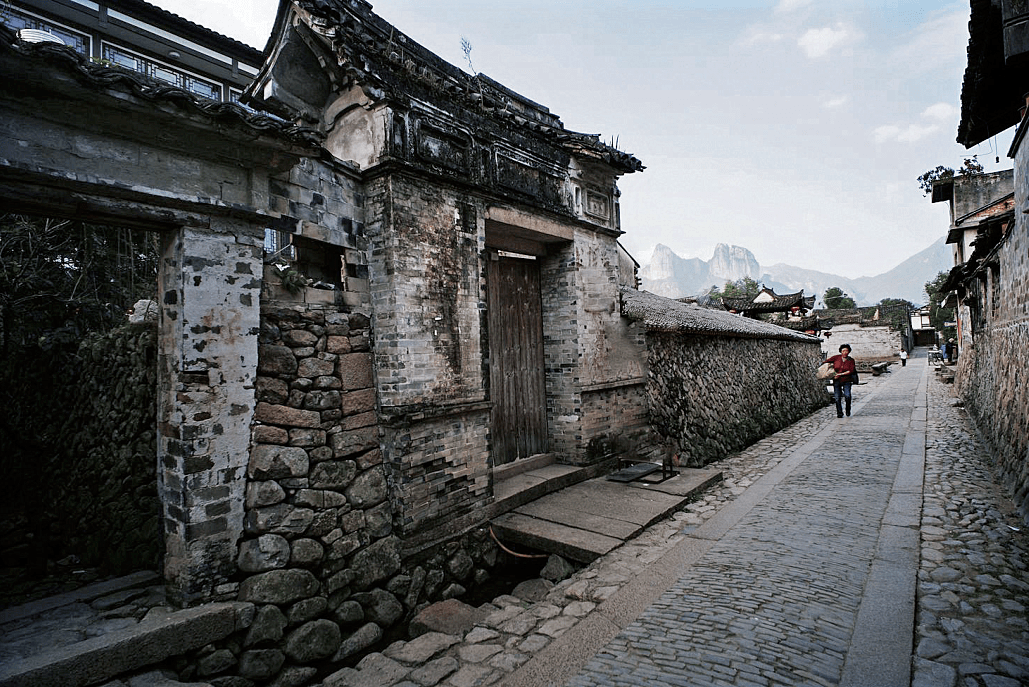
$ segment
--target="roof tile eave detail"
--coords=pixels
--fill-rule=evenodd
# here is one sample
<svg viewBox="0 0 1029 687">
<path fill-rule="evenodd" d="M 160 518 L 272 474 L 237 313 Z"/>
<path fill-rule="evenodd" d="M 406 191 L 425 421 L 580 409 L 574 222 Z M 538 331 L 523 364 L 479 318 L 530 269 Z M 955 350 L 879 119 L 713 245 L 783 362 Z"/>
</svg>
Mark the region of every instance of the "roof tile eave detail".
<svg viewBox="0 0 1029 687">
<path fill-rule="evenodd" d="M 703 308 L 694 304 L 688 304 L 624 286 L 621 290 L 622 302 L 622 314 L 632 320 L 643 323 L 644 327 L 650 331 L 745 338 L 763 338 L 815 343 L 821 341 L 816 337 L 804 334 L 769 323 L 742 317 L 718 310 Z"/>
<path fill-rule="evenodd" d="M 250 110 L 238 104 L 204 99 L 186 90 L 120 67 L 94 63 L 70 47 L 51 43 L 25 43 L 18 40 L 16 34 L 4 25 L 0 25 L 0 51 L 17 54 L 21 59 L 46 63 L 52 67 L 70 74 L 78 82 L 98 91 L 109 87 L 129 92 L 151 102 L 165 103 L 186 111 L 203 114 L 217 121 L 238 123 L 260 134 L 267 135 L 313 151 L 320 148 L 324 138 L 321 132 L 273 117 L 266 113 Z"/>
</svg>

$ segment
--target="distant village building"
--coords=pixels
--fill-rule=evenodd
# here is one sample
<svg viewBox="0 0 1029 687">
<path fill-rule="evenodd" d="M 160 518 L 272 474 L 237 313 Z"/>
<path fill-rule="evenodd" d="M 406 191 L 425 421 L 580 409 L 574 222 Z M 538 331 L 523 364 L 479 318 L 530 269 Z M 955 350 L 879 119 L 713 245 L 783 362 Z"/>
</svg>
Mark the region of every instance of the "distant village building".
<svg viewBox="0 0 1029 687">
<path fill-rule="evenodd" d="M 816 310 L 811 314 L 817 321 L 817 328 L 825 339 L 826 352 L 833 353 L 843 344 L 849 344 L 852 349 L 852 356 L 859 361 L 874 361 L 899 360 L 899 352 L 904 346 L 904 329 L 883 317 L 879 307 L 874 306 L 862 308 Z"/>
<path fill-rule="evenodd" d="M 953 265 L 943 286 L 944 306 L 955 308 L 958 347 L 962 348 L 972 342 L 973 331 L 981 326 L 984 315 L 981 308 L 976 306 L 984 299 L 977 293 L 980 289 L 988 292 L 993 263 L 984 260 L 996 245 L 999 237 L 1005 235 L 1014 221 L 1015 194 L 1014 189 L 1014 169 L 994 173 L 953 177 L 933 183 L 932 202 L 948 202 L 951 220 L 946 242 L 953 246 Z M 967 292 L 971 288 L 977 292 L 970 299 Z"/>
<path fill-rule="evenodd" d="M 756 318 L 760 315 L 768 315 L 777 314 L 782 316 L 777 319 L 784 320 L 805 316 L 814 305 L 815 296 L 805 297 L 802 290 L 796 293 L 780 295 L 768 288 L 763 288 L 760 292 L 752 298 L 744 297 L 721 297 L 721 304 L 728 312 L 741 314 L 746 317 Z"/>
<path fill-rule="evenodd" d="M 257 74 L 264 59 L 261 51 L 205 28 L 142 0 L 116 0 L 104 3 L 54 0 L 11 0 L 0 5 L 0 22 L 32 41 L 51 41 L 65 45 L 94 62 L 119 67 L 144 75 L 202 98 L 225 102 L 238 102 L 243 90 Z"/>
</svg>

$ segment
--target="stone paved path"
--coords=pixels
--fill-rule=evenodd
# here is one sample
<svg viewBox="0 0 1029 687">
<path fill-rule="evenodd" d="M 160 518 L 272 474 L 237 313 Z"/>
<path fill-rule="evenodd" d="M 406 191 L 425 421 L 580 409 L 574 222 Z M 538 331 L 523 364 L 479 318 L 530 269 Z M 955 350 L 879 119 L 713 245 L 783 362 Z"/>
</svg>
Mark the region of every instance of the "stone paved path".
<svg viewBox="0 0 1029 687">
<path fill-rule="evenodd" d="M 605 647 L 568 684 L 574 687 L 594 685 L 769 685 L 908 684 L 907 666 L 882 667 L 865 646 L 861 614 L 866 594 L 897 596 L 891 619 L 908 626 L 890 638 L 904 663 L 910 653 L 916 530 L 880 537 L 893 509 L 907 510 L 892 515 L 917 516 L 917 501 L 901 499 L 902 464 L 909 433 L 924 433 L 924 369 L 911 367 L 856 402 L 854 417 L 836 420 L 811 441 L 818 444 L 784 476 L 771 484 L 768 494 L 742 517 L 649 608 Z M 883 582 L 874 575 L 881 547 L 899 545 L 901 555 L 888 555 L 888 562 L 909 561 L 908 577 Z M 921 463 L 914 454 L 911 467 L 920 472 Z M 856 667 L 847 671 L 848 654 Z"/>
</svg>

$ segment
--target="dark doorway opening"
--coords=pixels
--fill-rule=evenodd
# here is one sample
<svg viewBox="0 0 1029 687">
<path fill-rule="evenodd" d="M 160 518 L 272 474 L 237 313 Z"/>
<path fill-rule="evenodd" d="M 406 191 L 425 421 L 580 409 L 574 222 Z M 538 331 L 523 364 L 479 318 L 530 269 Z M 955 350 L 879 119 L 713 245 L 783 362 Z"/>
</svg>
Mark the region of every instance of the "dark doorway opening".
<svg viewBox="0 0 1029 687">
<path fill-rule="evenodd" d="M 6 409 L 0 421 L 0 481 L 17 486 L 0 505 L 0 606 L 8 606 L 75 588 L 101 578 L 159 566 L 162 549 L 156 481 L 156 304 L 158 236 L 142 229 L 97 225 L 75 220 L 8 214 L 0 216 L 0 403 Z"/>
</svg>

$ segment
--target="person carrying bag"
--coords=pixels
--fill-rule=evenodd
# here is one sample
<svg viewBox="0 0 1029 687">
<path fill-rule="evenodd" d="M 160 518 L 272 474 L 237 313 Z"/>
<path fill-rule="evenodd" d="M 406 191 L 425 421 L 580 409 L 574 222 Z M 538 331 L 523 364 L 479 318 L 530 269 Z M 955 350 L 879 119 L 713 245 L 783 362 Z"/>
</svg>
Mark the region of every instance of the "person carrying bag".
<svg viewBox="0 0 1029 687">
<path fill-rule="evenodd" d="M 830 364 L 835 372 L 832 377 L 834 388 L 834 395 L 838 418 L 844 417 L 843 399 L 845 402 L 846 417 L 851 415 L 851 389 L 857 378 L 856 363 L 850 356 L 851 348 L 849 344 L 842 344 L 839 348 L 840 354 L 830 357 L 822 365 Z"/>
</svg>

